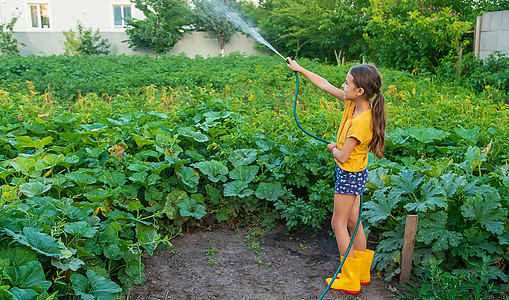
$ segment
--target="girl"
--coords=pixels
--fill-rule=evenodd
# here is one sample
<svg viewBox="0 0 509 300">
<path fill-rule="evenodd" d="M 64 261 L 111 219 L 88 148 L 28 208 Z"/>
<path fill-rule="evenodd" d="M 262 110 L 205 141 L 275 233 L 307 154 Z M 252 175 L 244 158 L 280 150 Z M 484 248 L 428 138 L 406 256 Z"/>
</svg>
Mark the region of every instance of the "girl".
<svg viewBox="0 0 509 300">
<path fill-rule="evenodd" d="M 382 158 L 384 150 L 385 123 L 384 98 L 380 91 L 382 84 L 381 75 L 374 65 L 360 65 L 351 68 L 342 86 L 343 90 L 332 85 L 325 79 L 303 68 L 295 61 L 287 57 L 288 67 L 292 70 L 300 73 L 316 86 L 346 104 L 337 137 L 337 143 L 331 142 L 327 146 L 335 160 L 335 189 L 333 214 L 331 224 L 335 234 L 341 257 L 347 256 L 340 275 L 334 281 L 331 288 L 353 294 L 359 293 L 361 285 L 369 284 L 370 278 L 370 270 L 374 252 L 366 248 L 366 238 L 362 224 L 360 224 L 353 245 L 353 251 L 346 253 L 350 239 L 349 231 L 354 232 L 359 217 L 360 199 L 368 179 L 368 150 L 374 153 L 377 157 Z M 328 285 L 332 279 L 326 278 Z"/>
</svg>

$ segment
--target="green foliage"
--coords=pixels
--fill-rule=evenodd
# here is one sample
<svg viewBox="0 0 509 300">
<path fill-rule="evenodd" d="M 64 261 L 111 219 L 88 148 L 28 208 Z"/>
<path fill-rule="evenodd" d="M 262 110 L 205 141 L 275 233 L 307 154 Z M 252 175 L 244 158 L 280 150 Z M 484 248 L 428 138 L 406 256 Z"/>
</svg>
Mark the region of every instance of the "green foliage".
<svg viewBox="0 0 509 300">
<path fill-rule="evenodd" d="M 0 23 L 0 53 L 8 55 L 19 55 L 19 46 L 25 46 L 21 43 L 15 38 L 14 39 L 13 30 L 14 26 L 18 19 L 20 15 L 16 15 L 7 23 Z"/>
<path fill-rule="evenodd" d="M 82 24 L 79 21 L 75 32 L 72 28 L 67 31 L 62 32 L 66 38 L 64 42 L 64 53 L 67 55 L 106 55 L 110 53 L 108 49 L 111 45 L 107 39 L 102 39 L 99 30 L 94 31 L 92 27 L 88 28 L 89 29 L 84 28 Z"/>
<path fill-rule="evenodd" d="M 134 0 L 133 2 L 137 8 L 143 12 L 145 19 L 132 19 L 127 22 L 127 26 L 126 32 L 129 37 L 128 43 L 130 48 L 137 49 L 145 47 L 151 49 L 158 54 L 163 54 L 167 52 L 182 38 L 184 33 L 189 30 L 189 25 L 193 24 L 189 17 L 191 14 L 187 2 L 180 0 Z"/>
<path fill-rule="evenodd" d="M 478 92 L 485 92 L 487 97 L 493 96 L 492 90 L 500 90 L 506 92 L 502 96 L 497 98 L 506 103 L 507 95 L 509 92 L 509 56 L 496 52 L 485 59 L 476 58 L 472 52 L 462 58 L 461 66 L 458 66 L 458 60 L 457 56 L 452 56 L 442 59 L 440 65 L 436 71 L 437 75 L 441 80 L 448 81 L 455 81 L 464 86 L 470 87 Z M 460 76 L 458 79 L 458 72 Z"/>
<path fill-rule="evenodd" d="M 478 16 L 485 12 L 500 11 L 509 9 L 509 1 L 505 0 L 481 0 L 477 1 L 463 0 L 422 0 L 418 2 L 420 3 L 421 9 L 431 11 L 437 11 L 446 7 L 450 7 L 453 11 L 457 13 L 461 21 L 466 21 L 470 22 L 475 23 Z"/>
<path fill-rule="evenodd" d="M 332 49 L 320 47 L 329 33 L 322 30 L 320 28 L 324 13 L 334 10 L 335 8 L 333 1 L 317 0 L 310 1 L 294 0 L 268 0 L 261 3 L 261 8 L 265 11 L 258 21 L 258 25 L 262 31 L 262 35 L 281 53 L 286 53 L 287 56 L 317 58 L 324 58 L 333 55 Z"/>
<path fill-rule="evenodd" d="M 1 57 L 0 124 L 0 187 L 2 191 L 0 260 L 25 255 L 17 267 L 32 261 L 30 269 L 40 262 L 45 276 L 35 289 L 5 281 L 5 293 L 28 293 L 95 296 L 94 282 L 108 283 L 109 296 L 146 281 L 141 260 L 143 253 L 151 255 L 160 246 L 168 245 L 168 239 L 180 233 L 184 226 L 197 226 L 212 220 L 245 223 L 255 220 L 264 226 L 274 226 L 276 222 L 286 223 L 289 228 L 322 228 L 328 224 L 332 208 L 333 162 L 323 144 L 306 137 L 295 126 L 290 101 L 294 91 L 294 76 L 277 57 L 247 57 L 231 55 L 217 58 L 96 56 L 82 57 Z M 507 217 L 509 185 L 508 110 L 472 90 L 397 71 L 381 68 L 387 86 L 384 90 L 388 114 L 386 159 L 370 158 L 368 189 L 365 194 L 364 225 L 377 247 L 374 267 L 389 279 L 399 274 L 405 215 L 418 214 L 419 221 L 414 262 L 418 263 L 434 258 L 442 260 L 441 269 L 452 274 L 454 269 L 478 268 L 485 255 L 491 263 L 507 261 Z M 326 98 L 311 84 L 304 82 L 301 86 L 299 117 L 301 123 L 323 138 L 333 139 L 343 107 L 334 99 Z M 334 82 L 342 82 L 350 66 L 333 67 L 303 59 L 301 64 Z M 507 274 L 492 265 L 489 280 L 506 281 Z M 95 80 L 87 80 L 95 74 L 102 74 Z M 491 150 L 483 151 L 491 140 Z M 55 80 L 49 91 L 47 83 Z"/>
<path fill-rule="evenodd" d="M 117 284 L 106 278 L 94 272 L 95 271 L 88 270 L 85 276 L 81 274 L 72 274 L 70 278 L 72 283 L 72 287 L 75 292 L 76 296 L 81 296 L 82 299 L 98 299 L 113 300 L 118 299 L 118 295 L 121 291 Z"/>
<path fill-rule="evenodd" d="M 369 6 L 369 1 L 337 1 L 334 10 L 327 10 L 323 15 L 321 22 L 320 30 L 324 31 L 321 42 L 323 47 L 330 50 L 335 49 L 338 54 L 338 63 L 344 59 L 348 61 L 362 61 L 364 56 L 368 55 L 368 45 L 363 36 L 369 19 L 368 15 L 364 13 L 362 9 Z"/>
<path fill-rule="evenodd" d="M 493 283 L 489 283 L 489 273 L 490 271 L 489 260 L 485 255 L 481 264 L 471 263 L 476 267 L 474 271 L 461 270 L 452 274 L 441 270 L 439 266 L 442 261 L 433 259 L 425 263 L 423 268 L 423 272 L 419 277 L 419 282 L 415 284 L 402 285 L 404 290 L 398 294 L 398 298 L 403 299 L 474 299 L 491 299 L 491 294 L 502 293 Z"/>
<path fill-rule="evenodd" d="M 211 33 L 215 35 L 219 43 L 220 49 L 223 50 L 225 45 L 229 43 L 231 39 L 237 30 L 224 16 L 224 12 L 221 12 L 216 9 L 217 5 L 214 1 L 208 0 L 193 0 L 194 7 L 192 11 L 196 22 L 196 26 L 200 29 Z M 229 0 L 224 2 L 229 8 L 237 2 Z M 224 0 L 216 0 L 220 2 Z"/>
<path fill-rule="evenodd" d="M 372 56 L 380 65 L 413 71 L 423 71 L 432 72 L 434 68 L 439 65 L 440 59 L 452 53 L 458 53 L 459 47 L 459 41 L 464 33 L 472 27 L 472 23 L 459 20 L 457 14 L 447 7 L 436 10 L 423 10 L 417 3 L 410 1 L 390 1 L 386 3 L 378 1 L 373 1 L 371 7 L 364 11 L 372 18 L 368 21 L 366 38 L 368 42 Z"/>
</svg>

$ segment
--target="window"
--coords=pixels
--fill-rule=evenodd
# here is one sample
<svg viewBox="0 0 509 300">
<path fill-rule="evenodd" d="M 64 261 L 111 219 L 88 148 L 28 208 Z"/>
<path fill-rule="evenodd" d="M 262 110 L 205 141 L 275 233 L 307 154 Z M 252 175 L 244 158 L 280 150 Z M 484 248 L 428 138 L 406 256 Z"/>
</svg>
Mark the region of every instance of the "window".
<svg viewBox="0 0 509 300">
<path fill-rule="evenodd" d="M 117 28 L 122 28 L 126 27 L 127 22 L 132 19 L 131 9 L 131 5 L 114 5 L 113 7 L 114 21 L 114 27 Z"/>
<path fill-rule="evenodd" d="M 29 4 L 30 13 L 31 21 L 31 27 L 34 28 L 50 28 L 49 15 L 48 4 L 44 4 L 40 3 L 42 4 Z"/>
</svg>

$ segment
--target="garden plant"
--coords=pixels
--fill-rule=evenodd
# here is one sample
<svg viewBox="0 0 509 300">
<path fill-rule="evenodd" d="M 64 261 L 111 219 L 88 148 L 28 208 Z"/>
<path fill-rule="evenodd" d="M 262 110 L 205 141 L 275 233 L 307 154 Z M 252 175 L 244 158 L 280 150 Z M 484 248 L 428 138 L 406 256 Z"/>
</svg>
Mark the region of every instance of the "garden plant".
<svg viewBox="0 0 509 300">
<path fill-rule="evenodd" d="M 213 215 L 215 222 L 256 223 L 267 229 L 281 222 L 290 230 L 315 230 L 328 226 L 332 205 L 333 161 L 321 142 L 308 138 L 295 125 L 292 113 L 294 78 L 279 57 L 259 56 L 233 55 L 211 58 L 176 56 L 60 56 L 38 57 L 0 56 L 0 177 L 1 181 L 0 252 L 1 297 L 7 299 L 54 299 L 58 298 L 115 299 L 146 280 L 142 257 L 171 246 L 171 239 L 187 228 L 199 226 Z M 374 269 L 389 280 L 399 275 L 405 216 L 416 213 L 419 217 L 414 259 L 416 277 L 442 285 L 452 282 L 481 282 L 452 290 L 455 294 L 487 298 L 507 281 L 509 184 L 509 113 L 505 89 L 486 86 L 478 91 L 435 76 L 415 76 L 408 72 L 381 68 L 388 115 L 386 156 L 383 160 L 370 157 L 369 183 L 364 198 L 364 225 L 376 250 Z M 322 138 L 333 141 L 342 111 L 340 103 L 325 97 L 310 84 L 302 82 L 298 106 L 300 123 Z M 334 66 L 303 58 L 300 63 L 340 83 L 351 65 Z M 409 286 L 410 295 L 433 295 L 426 285 Z M 208 257 L 214 260 L 213 245 L 210 240 Z M 442 273 L 453 279 L 444 283 Z"/>
</svg>

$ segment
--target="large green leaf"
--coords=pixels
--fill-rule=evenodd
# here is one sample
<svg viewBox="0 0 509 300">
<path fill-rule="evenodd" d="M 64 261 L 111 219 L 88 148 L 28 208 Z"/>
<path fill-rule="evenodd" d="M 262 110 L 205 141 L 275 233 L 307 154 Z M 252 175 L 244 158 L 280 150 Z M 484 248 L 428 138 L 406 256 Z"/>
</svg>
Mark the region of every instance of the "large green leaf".
<svg viewBox="0 0 509 300">
<path fill-rule="evenodd" d="M 170 164 L 166 161 L 162 161 L 164 162 L 151 162 L 150 165 L 150 170 L 155 174 L 159 175 L 163 170 L 170 167 Z"/>
<path fill-rule="evenodd" d="M 192 188 L 193 187 L 197 186 L 199 182 L 199 177 L 196 171 L 192 168 L 184 166 L 180 166 L 182 167 L 177 171 L 177 175 L 180 176 L 185 185 L 186 185 Z"/>
<path fill-rule="evenodd" d="M 81 125 L 79 126 L 85 130 L 85 132 L 95 132 L 100 131 L 103 129 L 108 127 L 108 125 L 107 124 L 97 123 L 92 123 L 94 124 L 89 124 Z"/>
<path fill-rule="evenodd" d="M 225 165 L 220 162 L 213 160 L 209 160 L 211 161 L 205 161 L 197 163 L 196 165 L 201 172 L 206 175 L 210 181 L 215 182 L 222 181 L 226 181 L 226 177 L 224 175 L 228 174 L 228 169 Z"/>
<path fill-rule="evenodd" d="M 62 114 L 56 115 L 53 119 L 55 122 L 65 124 L 73 123 L 73 122 L 77 121 L 76 117 L 73 116 L 75 115 L 64 113 Z"/>
<path fill-rule="evenodd" d="M 175 219 L 177 216 L 177 204 L 185 200 L 189 197 L 185 191 L 178 190 L 174 190 L 166 196 L 166 200 L 162 213 L 166 214 L 169 219 Z"/>
<path fill-rule="evenodd" d="M 264 183 L 260 183 L 260 184 L 256 190 L 255 195 L 260 199 L 266 199 L 269 201 L 276 201 L 280 196 L 284 195 L 284 191 L 282 188 L 281 184 L 278 182 L 273 182 L 269 183 L 263 182 Z"/>
<path fill-rule="evenodd" d="M 151 145 L 154 143 L 151 139 L 147 139 L 147 138 L 137 135 L 133 133 L 131 133 L 131 138 L 136 142 L 137 146 L 141 148 L 142 147 L 145 145 Z"/>
<path fill-rule="evenodd" d="M 207 136 L 205 134 L 198 132 L 193 131 L 190 127 L 182 127 L 178 129 L 178 133 L 183 136 L 194 139 L 195 141 L 200 142 L 205 142 L 209 140 Z"/>
<path fill-rule="evenodd" d="M 196 203 L 198 202 L 192 198 L 187 198 L 177 204 L 177 205 L 180 209 L 179 211 L 181 216 L 184 217 L 188 217 L 190 216 L 199 219 L 206 215 L 206 211 L 204 206 L 200 204 Z"/>
<path fill-rule="evenodd" d="M 436 140 L 441 140 L 447 138 L 449 134 L 447 132 L 431 127 L 419 127 L 413 126 L 408 129 L 408 134 L 412 137 L 423 143 L 430 143 Z"/>
<path fill-rule="evenodd" d="M 421 230 L 418 231 L 416 235 L 416 240 L 420 242 L 424 242 L 425 244 L 429 244 L 433 243 L 432 248 L 433 252 L 445 251 L 454 247 L 459 244 L 463 237 L 461 233 L 453 231 L 448 231 L 448 220 L 447 213 L 443 211 L 439 211 L 432 214 L 428 217 L 420 221 Z"/>
<path fill-rule="evenodd" d="M 464 185 L 466 181 L 464 176 L 462 176 L 449 172 L 451 173 L 443 174 L 440 178 L 441 187 L 444 191 L 445 195 L 445 197 L 450 198 L 452 198 L 456 192 L 458 187 L 462 186 Z"/>
<path fill-rule="evenodd" d="M 140 253 L 136 254 L 132 253 L 126 253 L 124 256 L 124 260 L 126 264 L 124 271 L 126 275 L 130 277 L 134 282 L 134 284 L 141 284 L 146 281 L 146 277 L 144 273 L 143 274 L 144 265 L 141 260 L 142 258 L 142 254 Z"/>
<path fill-rule="evenodd" d="M 44 233 L 40 232 L 36 229 L 32 227 L 23 227 L 23 234 L 17 234 L 7 228 L 3 230 L 16 241 L 31 248 L 37 252 L 50 257 L 58 257 L 62 256 L 62 251 L 66 248 L 59 244 L 55 238 Z"/>
<path fill-rule="evenodd" d="M 93 300 L 97 299 L 106 300 L 116 300 L 122 290 L 118 285 L 109 279 L 99 275 L 95 272 L 91 270 L 88 270 L 85 277 L 84 275 L 75 273 L 71 275 L 70 279 L 72 284 L 72 288 L 77 296 L 81 296 L 85 300 Z"/>
<path fill-rule="evenodd" d="M 149 112 L 146 114 L 156 116 L 159 118 L 163 119 L 167 119 L 169 117 L 166 114 L 162 113 L 155 112 L 151 111 L 153 112 Z"/>
<path fill-rule="evenodd" d="M 405 206 L 405 210 L 410 211 L 427 212 L 429 208 L 429 210 L 434 210 L 436 207 L 447 208 L 447 204 L 443 189 L 437 187 L 437 180 L 433 178 L 433 179 L 423 184 L 421 191 L 421 198 L 414 202 L 408 203 Z"/>
<path fill-rule="evenodd" d="M 256 160 L 257 155 L 257 151 L 254 149 L 239 149 L 232 152 L 228 159 L 235 167 L 243 165 L 248 165 Z"/>
<path fill-rule="evenodd" d="M 230 172 L 230 178 L 240 180 L 249 183 L 254 180 L 254 179 L 258 172 L 259 168 L 257 165 L 252 165 L 250 166 L 239 166 Z"/>
<path fill-rule="evenodd" d="M 209 184 L 205 186 L 205 189 L 207 193 L 208 198 L 209 197 L 213 204 L 217 205 L 221 202 L 219 200 L 220 192 L 218 189 Z"/>
<path fill-rule="evenodd" d="M 216 218 L 218 222 L 225 221 L 229 220 L 229 213 L 228 208 L 224 207 L 218 209 L 216 213 Z"/>
<path fill-rule="evenodd" d="M 0 251 L 0 259 L 8 259 L 10 265 L 17 265 L 19 266 L 24 265 L 30 261 L 37 261 L 37 254 L 32 250 L 23 246 L 19 246 L 14 248 L 7 248 Z"/>
<path fill-rule="evenodd" d="M 96 178 L 90 175 L 83 173 L 79 171 L 74 171 L 76 172 L 69 173 L 65 175 L 66 177 L 77 184 L 81 187 L 95 183 L 97 181 Z"/>
<path fill-rule="evenodd" d="M 32 289 L 25 289 L 23 288 L 21 289 L 17 287 L 13 287 L 6 291 L 12 298 L 6 298 L 2 297 L 3 295 L 0 296 L 0 299 L 25 300 L 36 299 L 36 300 L 40 297 L 36 298 L 34 297 L 40 295 L 40 293 Z"/>
<path fill-rule="evenodd" d="M 421 182 L 422 182 L 423 178 L 418 176 L 413 173 L 406 171 L 404 171 L 399 174 L 401 175 L 393 176 L 392 181 L 393 186 L 394 184 L 393 190 L 397 192 L 399 192 L 407 194 L 411 194 L 416 192 L 417 188 Z"/>
<path fill-rule="evenodd" d="M 65 157 L 64 155 L 60 154 L 46 154 L 43 156 L 43 160 L 48 166 L 52 167 L 57 165 L 63 161 Z"/>
<path fill-rule="evenodd" d="M 465 160 L 461 163 L 458 165 L 461 167 L 466 171 L 470 173 L 484 161 L 486 160 L 486 154 L 482 154 L 480 148 L 470 146 L 467 150 L 465 154 Z"/>
<path fill-rule="evenodd" d="M 84 195 L 89 201 L 93 202 L 97 202 L 102 201 L 110 196 L 110 191 L 108 190 L 98 189 L 94 189 L 94 190 L 84 193 Z"/>
<path fill-rule="evenodd" d="M 128 168 L 129 170 L 137 172 L 145 172 L 150 170 L 150 169 L 146 164 L 138 163 L 134 163 L 136 164 L 129 165 Z"/>
<path fill-rule="evenodd" d="M 386 175 L 388 171 L 384 168 L 377 168 L 374 170 L 370 170 L 368 174 L 369 179 L 367 184 L 366 187 L 369 188 L 377 189 L 377 188 L 381 189 L 385 187 L 386 185 L 384 179 L 390 178 L 390 175 Z"/>
<path fill-rule="evenodd" d="M 88 223 L 84 221 L 78 221 L 76 222 L 68 223 L 64 225 L 64 231 L 67 233 L 71 234 L 90 238 L 94 236 L 97 231 L 97 229 L 92 228 L 89 223 Z"/>
<path fill-rule="evenodd" d="M 74 257 L 71 257 L 62 259 L 52 258 L 51 263 L 54 267 L 58 268 L 65 271 L 68 270 L 76 271 L 80 268 L 85 264 L 81 259 Z"/>
<path fill-rule="evenodd" d="M 33 157 L 20 155 L 15 160 L 11 160 L 7 161 L 8 164 L 14 168 L 17 172 L 21 172 L 25 175 L 29 175 L 32 177 L 40 177 L 41 173 L 40 171 L 36 171 L 35 168 L 37 160 Z"/>
<path fill-rule="evenodd" d="M 380 190 L 376 190 L 373 194 L 372 201 L 367 201 L 364 205 L 363 217 L 367 218 L 368 222 L 371 224 L 375 224 L 385 220 L 392 214 L 392 210 L 396 208 L 398 203 L 400 203 L 402 199 L 400 193 L 390 190 L 387 194 L 387 189 Z"/>
<path fill-rule="evenodd" d="M 500 196 L 497 191 L 492 188 L 490 188 L 482 194 L 476 194 L 473 198 L 467 199 L 461 207 L 461 213 L 466 219 L 473 220 L 490 232 L 496 234 L 502 234 L 504 230 L 504 222 L 507 222 L 507 216 L 508 212 L 507 208 L 501 207 Z"/>
<path fill-rule="evenodd" d="M 229 197 L 235 197 L 239 195 L 244 189 L 248 187 L 248 184 L 243 181 L 238 180 L 224 184 L 224 193 L 223 191 L 224 196 Z"/>
<path fill-rule="evenodd" d="M 145 225 L 137 222 L 136 227 L 136 237 L 141 245 L 147 252 L 149 255 L 153 255 L 153 253 L 158 245 L 158 240 L 160 239 L 160 235 L 156 227 L 152 225 Z"/>
<path fill-rule="evenodd" d="M 401 251 L 404 241 L 404 224 L 400 223 L 391 231 L 387 231 L 381 234 L 383 237 L 377 247 L 377 252 L 384 252 Z"/>
<path fill-rule="evenodd" d="M 27 289 L 32 289 L 36 291 L 41 292 L 48 290 L 52 283 L 46 280 L 44 271 L 40 262 L 38 261 L 30 261 L 23 265 L 19 266 L 15 265 L 8 268 L 5 272 L 8 276 L 12 286 Z"/>
<path fill-rule="evenodd" d="M 127 181 L 126 178 L 125 174 L 123 172 L 113 171 L 111 172 L 105 172 L 99 177 L 99 181 L 103 182 L 109 185 L 114 188 L 123 186 Z"/>
<path fill-rule="evenodd" d="M 48 184 L 45 184 L 41 182 L 31 182 L 29 183 L 23 184 L 21 187 L 21 192 L 28 197 L 33 197 L 44 194 L 45 193 L 50 190 L 52 186 Z"/>
</svg>

